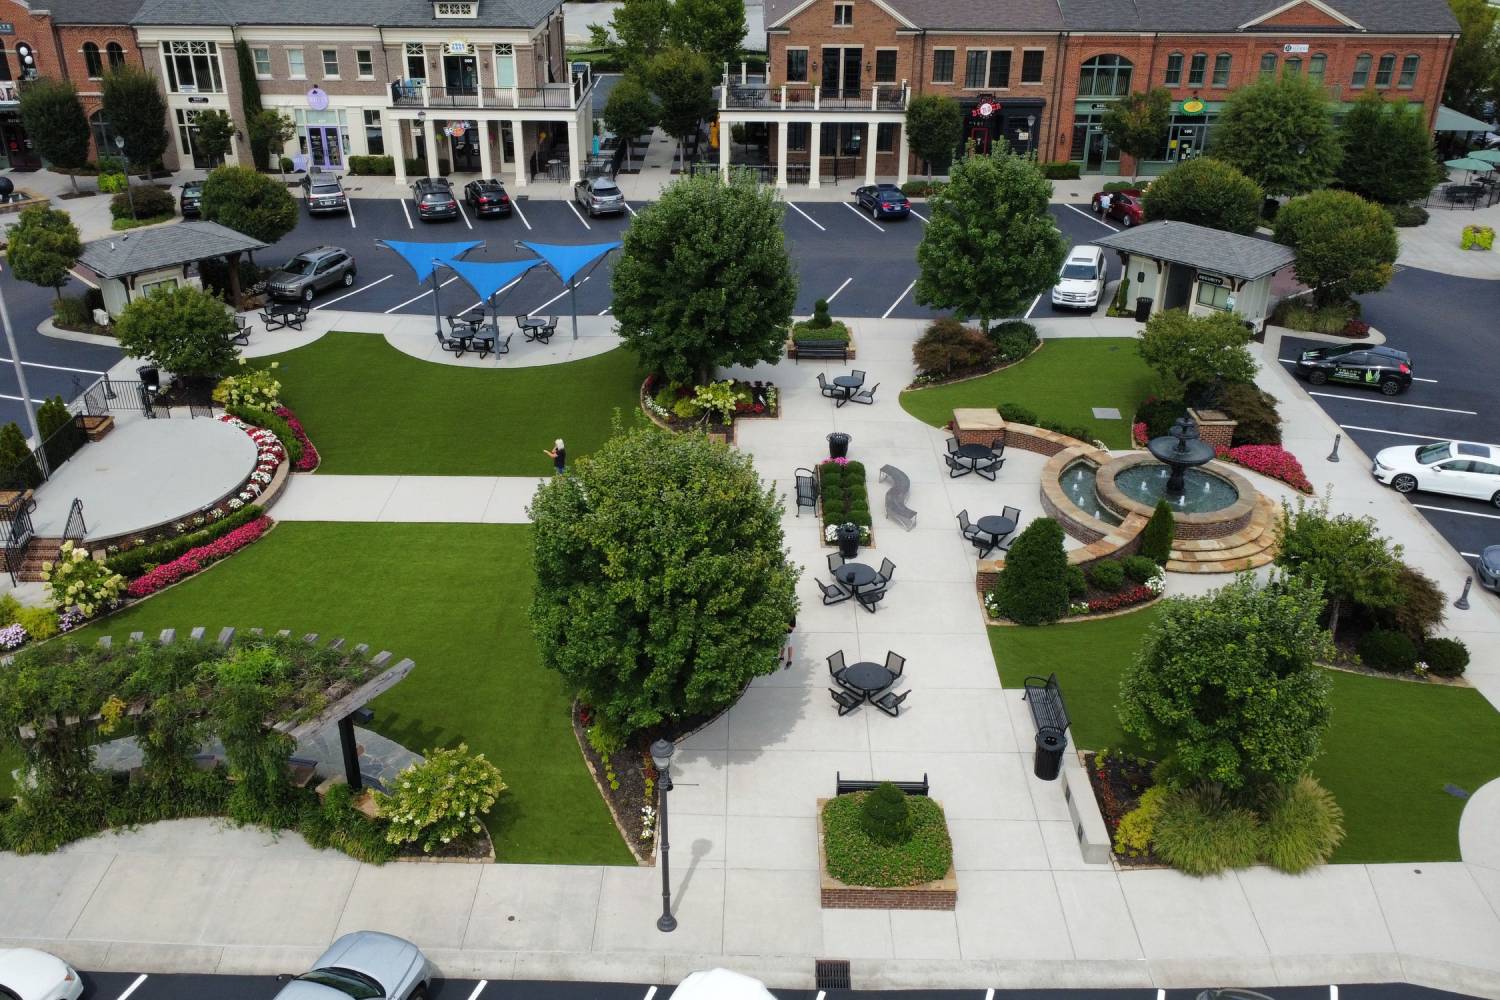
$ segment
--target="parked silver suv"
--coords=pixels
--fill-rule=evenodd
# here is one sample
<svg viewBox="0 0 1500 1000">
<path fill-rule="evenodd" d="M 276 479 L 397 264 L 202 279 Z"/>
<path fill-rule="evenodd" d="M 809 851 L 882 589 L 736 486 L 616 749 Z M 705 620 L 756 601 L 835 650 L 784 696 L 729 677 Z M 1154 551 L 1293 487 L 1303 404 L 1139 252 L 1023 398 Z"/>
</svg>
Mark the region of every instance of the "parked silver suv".
<svg viewBox="0 0 1500 1000">
<path fill-rule="evenodd" d="M 273 298 L 288 300 L 299 299 L 306 303 L 312 301 L 316 292 L 338 284 L 348 288 L 354 284 L 356 275 L 356 262 L 348 250 L 333 246 L 319 246 L 296 255 L 268 278 L 268 290 Z"/>
<path fill-rule="evenodd" d="M 601 177 L 578 181 L 574 186 L 575 198 L 578 203 L 584 206 L 590 218 L 599 214 L 618 214 L 627 210 L 623 193 L 613 180 L 607 177 Z"/>
</svg>

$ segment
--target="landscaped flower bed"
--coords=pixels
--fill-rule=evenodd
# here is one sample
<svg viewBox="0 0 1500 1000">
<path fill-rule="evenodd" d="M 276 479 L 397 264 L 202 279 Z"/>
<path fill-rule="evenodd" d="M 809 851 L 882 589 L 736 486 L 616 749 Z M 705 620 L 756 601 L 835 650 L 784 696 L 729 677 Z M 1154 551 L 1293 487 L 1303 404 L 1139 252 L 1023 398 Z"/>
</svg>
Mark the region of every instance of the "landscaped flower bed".
<svg viewBox="0 0 1500 1000">
<path fill-rule="evenodd" d="M 823 539 L 826 544 L 836 544 L 838 526 L 845 523 L 853 523 L 859 527 L 861 544 L 870 544 L 872 538 L 870 510 L 864 463 L 843 458 L 830 458 L 818 466 L 822 509 Z"/>
<path fill-rule="evenodd" d="M 274 523 L 268 516 L 262 516 L 205 545 L 193 548 L 170 562 L 157 566 L 129 583 L 125 591 L 129 597 L 137 599 L 147 597 L 168 586 L 196 573 L 259 539 Z"/>
<path fill-rule="evenodd" d="M 275 415 L 284 419 L 302 446 L 302 453 L 294 464 L 295 472 L 309 472 L 315 470 L 320 463 L 320 456 L 295 414 L 289 407 L 279 406 L 274 411 Z"/>
<path fill-rule="evenodd" d="M 1283 482 L 1306 495 L 1315 492 L 1299 460 L 1289 452 L 1276 445 L 1247 444 L 1231 448 L 1216 446 L 1215 453 L 1217 459 L 1241 466 L 1268 477 Z M 1145 422 L 1138 422 L 1133 425 L 1133 438 L 1137 445 L 1142 447 L 1146 445 L 1149 433 Z"/>
<path fill-rule="evenodd" d="M 1064 620 L 1115 612 L 1147 603 L 1161 596 L 1165 590 L 1165 570 L 1147 558 L 1140 556 L 1129 556 L 1122 559 L 1110 559 L 1094 564 L 1087 572 L 1076 566 L 1068 567 L 1069 611 Z M 996 587 L 986 592 L 983 599 L 987 615 L 994 620 L 1004 620 Z"/>
<path fill-rule="evenodd" d="M 736 420 L 779 416 L 779 391 L 773 382 L 726 380 L 705 386 L 693 386 L 665 382 L 653 373 L 643 384 L 641 396 L 643 408 L 660 423 L 675 431 L 699 429 L 732 437 L 732 425 Z"/>
<path fill-rule="evenodd" d="M 1142 757 L 1133 757 L 1118 751 L 1103 750 L 1098 752 L 1085 752 L 1084 759 L 1094 793 L 1109 834 L 1115 859 L 1122 865 L 1134 867 L 1154 867 L 1164 864 L 1151 851 L 1148 827 L 1138 836 L 1129 823 L 1121 833 L 1122 820 L 1139 806 L 1141 797 L 1152 788 L 1154 762 Z"/>
</svg>

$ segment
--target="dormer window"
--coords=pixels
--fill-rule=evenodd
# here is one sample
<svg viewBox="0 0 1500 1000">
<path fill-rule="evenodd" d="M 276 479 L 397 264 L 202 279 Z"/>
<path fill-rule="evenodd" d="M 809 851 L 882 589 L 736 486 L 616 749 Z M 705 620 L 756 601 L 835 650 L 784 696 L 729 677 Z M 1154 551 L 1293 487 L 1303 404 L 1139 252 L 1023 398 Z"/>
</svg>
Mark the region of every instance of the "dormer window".
<svg viewBox="0 0 1500 1000">
<path fill-rule="evenodd" d="M 434 3 L 434 15 L 438 18 L 475 18 L 477 14 L 477 3 L 472 0 L 440 0 Z"/>
</svg>

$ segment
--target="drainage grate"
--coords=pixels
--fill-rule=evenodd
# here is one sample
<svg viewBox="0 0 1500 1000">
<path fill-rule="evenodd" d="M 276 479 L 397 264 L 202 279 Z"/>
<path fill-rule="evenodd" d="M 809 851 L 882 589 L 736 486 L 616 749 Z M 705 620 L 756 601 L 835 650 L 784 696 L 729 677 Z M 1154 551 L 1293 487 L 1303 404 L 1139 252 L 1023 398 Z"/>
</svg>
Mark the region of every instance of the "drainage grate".
<svg viewBox="0 0 1500 1000">
<path fill-rule="evenodd" d="M 850 964 L 849 960 L 815 960 L 815 970 L 816 990 L 847 990 L 852 989 L 851 979 Z"/>
</svg>

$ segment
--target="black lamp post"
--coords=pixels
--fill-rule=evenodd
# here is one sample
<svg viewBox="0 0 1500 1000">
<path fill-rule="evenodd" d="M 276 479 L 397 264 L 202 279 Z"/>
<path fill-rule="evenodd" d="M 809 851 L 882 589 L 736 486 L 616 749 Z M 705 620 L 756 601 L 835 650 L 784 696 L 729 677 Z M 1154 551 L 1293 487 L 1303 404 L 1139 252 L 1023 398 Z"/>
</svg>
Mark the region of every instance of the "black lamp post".
<svg viewBox="0 0 1500 1000">
<path fill-rule="evenodd" d="M 133 203 L 133 195 L 130 177 L 130 165 L 128 157 L 125 153 L 125 140 L 123 136 L 117 135 L 114 139 L 114 144 L 124 160 L 127 185 L 126 191 L 132 219 L 137 218 Z"/>
<path fill-rule="evenodd" d="M 670 767 L 675 745 L 664 739 L 658 739 L 650 746 L 650 753 L 657 772 L 657 784 L 660 797 L 657 839 L 662 877 L 663 912 L 657 921 L 658 930 L 668 933 L 676 928 L 677 922 L 671 911 L 670 900 L 668 820 L 668 794 L 672 789 Z"/>
</svg>

